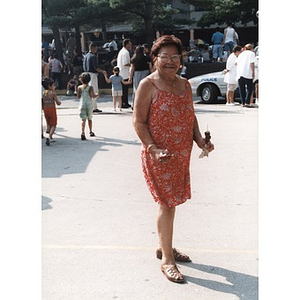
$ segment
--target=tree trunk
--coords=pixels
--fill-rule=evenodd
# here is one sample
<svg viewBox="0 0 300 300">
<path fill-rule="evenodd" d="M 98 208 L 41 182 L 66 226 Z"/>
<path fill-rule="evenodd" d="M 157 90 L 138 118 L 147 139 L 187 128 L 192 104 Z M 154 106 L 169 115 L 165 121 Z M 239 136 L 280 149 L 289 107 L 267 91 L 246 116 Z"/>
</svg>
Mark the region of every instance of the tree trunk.
<svg viewBox="0 0 300 300">
<path fill-rule="evenodd" d="M 55 48 L 56 48 L 55 52 L 57 56 L 57 57 L 64 65 L 63 52 L 62 45 L 60 39 L 60 35 L 58 27 L 54 26 L 52 29 L 53 30 L 53 34 L 55 42 Z"/>
<path fill-rule="evenodd" d="M 81 38 L 80 27 L 81 26 L 77 25 L 75 27 L 75 37 L 76 43 L 77 53 L 80 52 L 82 52 L 81 43 Z"/>
<path fill-rule="evenodd" d="M 145 19 L 145 33 L 146 41 L 150 46 L 151 47 L 153 42 L 155 39 L 155 34 L 153 26 L 152 21 L 151 19 Z"/>
<path fill-rule="evenodd" d="M 145 32 L 146 42 L 151 46 L 155 38 L 155 34 L 153 24 L 153 1 L 151 0 L 149 1 L 145 1 L 146 10 L 146 14 L 144 19 L 145 25 Z"/>
<path fill-rule="evenodd" d="M 101 24 L 102 29 L 102 33 L 103 41 L 106 42 L 107 42 L 107 33 L 106 24 L 107 23 L 103 22 Z"/>
</svg>

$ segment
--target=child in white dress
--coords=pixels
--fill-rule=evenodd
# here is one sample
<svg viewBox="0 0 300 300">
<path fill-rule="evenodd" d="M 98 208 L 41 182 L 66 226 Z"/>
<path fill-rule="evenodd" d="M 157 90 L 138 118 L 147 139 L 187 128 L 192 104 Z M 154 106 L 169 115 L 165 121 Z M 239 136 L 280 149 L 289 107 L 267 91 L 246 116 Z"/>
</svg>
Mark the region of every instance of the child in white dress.
<svg viewBox="0 0 300 300">
<path fill-rule="evenodd" d="M 77 93 L 78 98 L 80 98 L 79 108 L 80 110 L 80 117 L 82 120 L 82 129 L 81 140 L 86 140 L 85 133 L 85 128 L 86 120 L 88 120 L 88 124 L 90 132 L 90 137 L 95 136 L 94 132 L 92 130 L 92 115 L 93 109 L 92 98 L 96 98 L 100 95 L 94 93 L 93 87 L 88 85 L 91 79 L 89 73 L 82 73 L 79 78 L 82 83 L 82 85 L 78 86 Z"/>
</svg>

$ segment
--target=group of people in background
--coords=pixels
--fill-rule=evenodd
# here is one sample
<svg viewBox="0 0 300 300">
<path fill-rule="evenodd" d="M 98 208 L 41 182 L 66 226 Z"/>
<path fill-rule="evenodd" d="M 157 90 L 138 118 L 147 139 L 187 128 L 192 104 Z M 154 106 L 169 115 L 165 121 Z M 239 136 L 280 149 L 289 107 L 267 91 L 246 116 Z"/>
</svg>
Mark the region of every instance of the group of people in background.
<svg viewBox="0 0 300 300">
<path fill-rule="evenodd" d="M 223 71 L 225 74 L 224 82 L 227 83 L 226 104 L 230 106 L 235 105 L 234 96 L 235 91 L 239 86 L 239 91 L 241 99 L 241 104 L 246 107 L 254 105 L 253 97 L 254 91 L 256 96 L 256 103 L 258 106 L 259 100 L 259 50 L 258 46 L 254 49 L 252 44 L 248 44 L 243 47 L 237 45 L 233 48 L 232 52 L 229 56 L 226 63 L 226 69 Z"/>
<path fill-rule="evenodd" d="M 232 23 L 228 23 L 226 28 L 222 31 L 219 27 L 217 27 L 211 37 L 211 41 L 208 43 L 200 39 L 197 40 L 197 44 L 195 41 L 190 41 L 190 49 L 187 53 L 187 55 L 182 54 L 186 57 L 184 62 L 225 62 L 233 50 L 234 46 L 239 45 L 239 37 Z"/>
<path fill-rule="evenodd" d="M 120 112 L 124 108 L 133 108 L 134 101 L 136 92 L 140 81 L 156 70 L 150 55 L 150 48 L 147 44 L 139 45 L 132 51 L 133 46 L 130 39 L 124 39 L 122 43 L 122 47 L 118 53 L 117 49 L 117 45 L 113 45 L 111 41 L 108 45 L 115 54 L 112 58 L 113 73 L 109 77 L 106 70 L 99 67 L 99 63 L 97 55 L 98 47 L 96 43 L 91 42 L 89 46 L 89 52 L 83 56 L 82 52 L 77 50 L 75 43 L 68 43 L 67 53 L 73 52 L 72 59 L 72 78 L 68 81 L 66 95 L 76 95 L 80 100 L 79 106 L 82 123 L 82 128 L 81 139 L 85 141 L 85 124 L 88 119 L 89 133 L 90 137 L 95 135 L 92 129 L 92 114 L 102 112 L 97 106 L 98 90 L 98 73 L 103 74 L 106 82 L 111 84 L 114 112 L 118 108 Z M 227 50 L 228 56 L 224 72 L 225 76 L 224 80 L 227 84 L 226 105 L 235 105 L 234 100 L 234 93 L 237 87 L 239 87 L 242 105 L 247 106 L 253 104 L 253 90 L 255 90 L 256 96 L 256 103 L 258 103 L 258 47 L 253 52 L 253 47 L 250 43 L 243 48 L 235 43 L 238 41 L 238 35 L 230 23 L 222 34 L 218 27 L 212 37 L 213 47 L 213 60 L 217 61 L 223 50 Z M 49 57 L 48 64 L 42 59 L 43 81 L 42 85 L 44 89 L 42 100 L 42 104 L 44 111 L 47 124 L 47 132 L 50 136 L 46 140 L 47 145 L 54 141 L 52 136 L 57 122 L 57 117 L 49 117 L 48 109 L 51 105 L 52 114 L 56 105 L 60 105 L 55 94 L 54 87 L 55 80 L 57 83 L 56 89 L 62 89 L 61 74 L 64 66 L 58 59 L 54 52 Z M 132 107 L 128 101 L 128 90 L 131 83 L 133 87 L 132 102 Z M 181 60 L 181 66 L 182 70 L 186 69 L 184 65 L 184 51 Z"/>
<path fill-rule="evenodd" d="M 86 120 L 88 120 L 89 132 L 89 136 L 96 136 L 92 130 L 92 114 L 102 112 L 97 106 L 98 90 L 99 90 L 98 81 L 98 73 L 103 74 L 106 82 L 111 84 L 114 111 L 116 111 L 118 105 L 119 110 L 122 111 L 122 108 L 132 108 L 128 101 L 128 88 L 133 82 L 133 99 L 140 81 L 152 72 L 153 65 L 150 58 L 149 52 L 149 48 L 146 44 L 137 46 L 131 58 L 130 52 L 132 49 L 132 43 L 130 39 L 124 39 L 122 45 L 122 49 L 118 52 L 114 64 L 113 73 L 109 78 L 106 71 L 100 68 L 98 61 L 97 54 L 98 48 L 96 44 L 92 42 L 89 46 L 89 52 L 84 56 L 80 53 L 76 52 L 76 47 L 74 47 L 74 53 L 73 60 L 74 72 L 72 77 L 67 84 L 67 95 L 76 95 L 80 100 L 79 108 L 82 121 L 82 128 L 81 139 L 85 141 L 85 126 Z M 57 88 L 61 89 L 61 72 L 63 65 L 54 54 L 52 59 L 51 55 L 48 63 L 42 61 L 42 73 L 43 79 L 42 84 L 43 88 L 42 105 L 43 109 L 45 101 L 50 101 L 48 95 L 50 90 L 50 94 L 56 97 L 54 90 L 54 82 L 57 81 Z M 47 126 L 46 134 L 51 132 L 48 130 L 49 120 L 46 116 L 47 112 L 44 110 Z M 52 136 L 46 139 L 46 144 L 50 145 L 50 141 L 54 141 Z M 53 126 L 56 126 L 57 118 L 55 115 Z M 55 101 L 52 101 L 54 109 L 55 107 Z"/>
</svg>

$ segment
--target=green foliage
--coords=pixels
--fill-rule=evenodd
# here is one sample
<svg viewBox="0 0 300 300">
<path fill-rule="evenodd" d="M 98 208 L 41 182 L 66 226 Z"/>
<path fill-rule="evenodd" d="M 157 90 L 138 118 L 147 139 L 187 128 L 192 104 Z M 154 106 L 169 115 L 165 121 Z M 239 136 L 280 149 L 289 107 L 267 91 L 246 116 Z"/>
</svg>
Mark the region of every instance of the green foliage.
<svg viewBox="0 0 300 300">
<path fill-rule="evenodd" d="M 42 0 L 42 22 L 52 28 L 83 28 L 101 27 L 104 31 L 107 25 L 120 23 L 124 24 L 129 23 L 133 25 L 134 35 L 147 36 L 147 42 L 151 42 L 155 37 L 155 31 L 169 31 L 177 27 L 177 25 L 190 24 L 192 20 L 186 20 L 173 18 L 173 16 L 182 12 L 178 9 L 172 8 L 172 0 L 160 1 L 162 0 Z M 197 24 L 202 27 L 208 26 L 215 23 L 222 24 L 228 22 L 236 22 L 240 21 L 244 24 L 252 20 L 257 25 L 256 11 L 258 10 L 258 0 L 182 0 L 183 3 L 195 6 L 195 10 L 207 12 Z"/>
<path fill-rule="evenodd" d="M 110 0 L 111 7 L 123 13 L 127 14 L 127 19 L 133 25 L 134 33 L 137 35 L 145 35 L 148 43 L 151 43 L 155 37 L 155 31 L 164 29 L 165 30 L 175 28 L 175 23 L 172 17 L 173 14 L 178 13 L 178 10 L 173 9 L 171 6 L 172 1 L 148 0 L 143 1 L 141 0 Z"/>
<path fill-rule="evenodd" d="M 221 24 L 231 22 L 233 23 L 241 21 L 243 25 L 249 22 L 253 21 L 256 25 L 258 20 L 256 16 L 256 13 L 258 9 L 258 0 L 211 0 L 211 9 L 208 13 L 203 16 L 201 20 L 198 21 L 197 25 L 202 27 L 211 25 L 216 23 L 220 25 Z"/>
<path fill-rule="evenodd" d="M 196 11 L 208 11 L 212 10 L 213 6 L 213 0 L 185 0 L 181 2 L 183 2 L 194 6 Z"/>
</svg>

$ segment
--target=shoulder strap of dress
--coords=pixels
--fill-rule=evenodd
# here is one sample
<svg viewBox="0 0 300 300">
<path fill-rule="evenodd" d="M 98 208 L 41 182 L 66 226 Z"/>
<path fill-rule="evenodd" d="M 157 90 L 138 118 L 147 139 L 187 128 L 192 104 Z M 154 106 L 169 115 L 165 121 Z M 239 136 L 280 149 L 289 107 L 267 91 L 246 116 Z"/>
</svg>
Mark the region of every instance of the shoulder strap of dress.
<svg viewBox="0 0 300 300">
<path fill-rule="evenodd" d="M 185 81 L 185 86 L 188 91 L 189 84 L 189 80 L 188 82 L 187 78 L 183 78 Z"/>
<path fill-rule="evenodd" d="M 185 82 L 186 90 L 186 92 L 190 94 L 192 98 L 192 96 L 191 90 L 189 82 L 187 78 L 184 78 Z"/>
<path fill-rule="evenodd" d="M 87 85 L 84 89 L 82 86 L 82 91 L 84 91 L 89 92 L 90 86 L 91 85 Z"/>
<path fill-rule="evenodd" d="M 188 79 L 183 77 L 183 78 L 185 81 L 185 85 L 188 86 L 189 84 Z"/>
<path fill-rule="evenodd" d="M 155 83 L 154 84 L 153 80 L 148 77 L 146 77 L 154 86 L 157 90 L 159 90 Z"/>
</svg>

